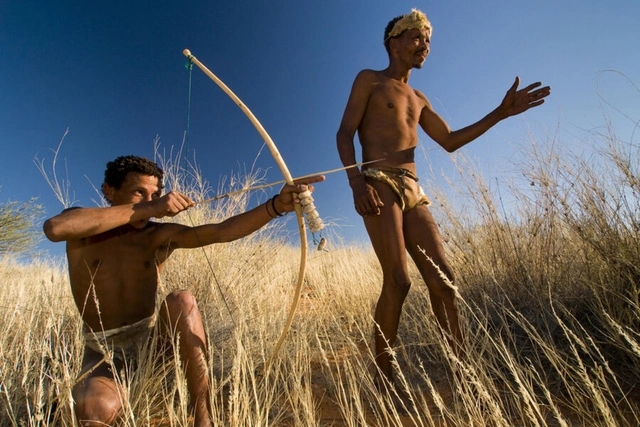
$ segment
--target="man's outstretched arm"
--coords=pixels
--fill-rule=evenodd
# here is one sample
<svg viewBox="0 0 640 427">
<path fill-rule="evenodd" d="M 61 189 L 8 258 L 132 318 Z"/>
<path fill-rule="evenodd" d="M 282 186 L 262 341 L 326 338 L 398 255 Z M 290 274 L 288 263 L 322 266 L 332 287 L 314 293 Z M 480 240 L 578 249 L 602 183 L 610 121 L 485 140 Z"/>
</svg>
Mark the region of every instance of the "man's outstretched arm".
<svg viewBox="0 0 640 427">
<path fill-rule="evenodd" d="M 262 204 L 251 210 L 227 219 L 220 223 L 203 225 L 196 227 L 189 227 L 177 224 L 167 224 L 164 228 L 168 233 L 162 237 L 162 240 L 169 242 L 172 248 L 194 248 L 213 244 L 233 241 L 246 236 L 260 229 L 279 214 L 294 211 L 294 204 L 301 202 L 293 195 L 303 191 L 302 185 L 306 185 L 310 192 L 314 190 L 311 184 L 323 181 L 325 177 L 320 175 L 298 180 L 294 185 L 285 185 L 273 201 Z"/>
<path fill-rule="evenodd" d="M 433 109 L 424 95 L 420 94 L 424 99 L 426 105 L 422 112 L 420 119 L 420 124 L 424 131 L 436 142 L 449 152 L 453 152 L 482 135 L 500 121 L 512 116 L 523 113 L 529 109 L 543 104 L 545 98 L 549 95 L 551 90 L 549 86 L 542 87 L 540 82 L 534 83 L 522 89 L 518 90 L 520 80 L 517 76 L 514 83 L 507 93 L 499 106 L 479 121 L 469 126 L 452 132 L 448 125 Z"/>
<path fill-rule="evenodd" d="M 171 192 L 155 200 L 150 201 L 99 208 L 82 208 L 68 209 L 46 221 L 43 225 L 43 231 L 48 239 L 55 242 L 74 240 L 96 235 L 130 223 L 151 218 L 161 218 L 167 216 L 173 216 L 192 206 L 193 202 L 185 195 L 175 192 Z"/>
</svg>

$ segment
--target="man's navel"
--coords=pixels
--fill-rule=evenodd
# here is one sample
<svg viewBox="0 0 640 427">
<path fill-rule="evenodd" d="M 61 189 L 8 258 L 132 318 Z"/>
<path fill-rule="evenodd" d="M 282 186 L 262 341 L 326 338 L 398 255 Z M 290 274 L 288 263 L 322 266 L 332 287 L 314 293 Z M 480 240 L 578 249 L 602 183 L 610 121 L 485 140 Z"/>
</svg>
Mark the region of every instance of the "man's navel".
<svg viewBox="0 0 640 427">
<path fill-rule="evenodd" d="M 387 104 L 388 109 L 389 108 L 394 108 L 394 104 L 390 102 Z"/>
</svg>

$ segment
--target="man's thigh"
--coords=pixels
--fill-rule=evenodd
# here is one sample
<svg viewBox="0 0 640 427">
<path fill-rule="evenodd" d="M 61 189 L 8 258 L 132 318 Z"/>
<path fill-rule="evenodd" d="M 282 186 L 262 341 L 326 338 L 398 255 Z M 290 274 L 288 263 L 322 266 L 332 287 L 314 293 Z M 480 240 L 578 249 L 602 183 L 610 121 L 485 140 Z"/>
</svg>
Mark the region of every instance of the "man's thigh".
<svg viewBox="0 0 640 427">
<path fill-rule="evenodd" d="M 450 276 L 450 270 L 445 255 L 441 236 L 436 223 L 429 209 L 426 205 L 419 205 L 404 214 L 403 230 L 406 248 L 421 272 L 423 274 L 435 271 L 434 263 L 440 268 L 445 275 Z M 434 262 L 432 263 L 429 258 Z"/>
<path fill-rule="evenodd" d="M 395 272 L 400 271 L 407 272 L 406 262 L 405 237 L 403 234 L 403 214 L 396 195 L 387 184 L 375 181 L 369 180 L 367 182 L 375 188 L 384 205 L 380 210 L 380 215 L 375 215 L 364 217 L 363 219 L 374 250 L 385 272 L 391 271 Z"/>
</svg>

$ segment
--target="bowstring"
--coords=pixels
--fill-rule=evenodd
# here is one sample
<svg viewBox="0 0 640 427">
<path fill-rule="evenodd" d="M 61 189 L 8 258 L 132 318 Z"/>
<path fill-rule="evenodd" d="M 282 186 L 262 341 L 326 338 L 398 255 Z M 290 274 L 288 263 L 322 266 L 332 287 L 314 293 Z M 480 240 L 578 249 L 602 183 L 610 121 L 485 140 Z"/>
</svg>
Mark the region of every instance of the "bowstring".
<svg viewBox="0 0 640 427">
<path fill-rule="evenodd" d="M 216 274 L 213 268 L 212 263 L 198 234 L 196 228 L 196 226 L 188 208 L 186 212 L 193 230 L 195 236 L 201 248 L 209 269 L 214 280 L 219 294 L 229 314 L 234 327 L 237 327 L 235 320 L 234 320 L 232 312 L 228 304 L 219 282 Z M 184 169 L 186 172 L 188 166 L 187 161 L 190 130 L 191 103 L 192 95 L 192 85 L 193 63 L 190 58 L 189 61 L 185 66 L 189 71 L 188 88 L 187 117 L 186 121 L 185 142 Z"/>
</svg>

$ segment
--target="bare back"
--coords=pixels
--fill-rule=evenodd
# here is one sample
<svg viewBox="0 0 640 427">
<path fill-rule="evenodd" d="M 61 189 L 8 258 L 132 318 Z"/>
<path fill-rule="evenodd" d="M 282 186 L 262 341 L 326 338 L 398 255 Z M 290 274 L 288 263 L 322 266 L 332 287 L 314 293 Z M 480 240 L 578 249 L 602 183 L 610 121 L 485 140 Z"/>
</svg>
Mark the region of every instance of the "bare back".
<svg viewBox="0 0 640 427">
<path fill-rule="evenodd" d="M 363 162 L 384 158 L 387 160 L 377 164 L 398 167 L 403 167 L 415 171 L 414 152 L 418 143 L 417 130 L 421 114 L 427 103 L 423 95 L 403 82 L 386 76 L 383 71 L 364 70 L 359 77 L 364 77 L 364 83 L 353 89 L 368 93 L 368 98 L 365 110 L 357 130 L 362 149 Z"/>
<path fill-rule="evenodd" d="M 94 330 L 115 328 L 134 323 L 153 314 L 155 310 L 159 274 L 166 259 L 170 253 L 169 246 L 158 246 L 160 230 L 169 225 L 150 222 L 142 230 L 127 225 L 93 236 L 67 242 L 67 252 L 70 280 L 73 297 L 85 323 Z"/>
</svg>

